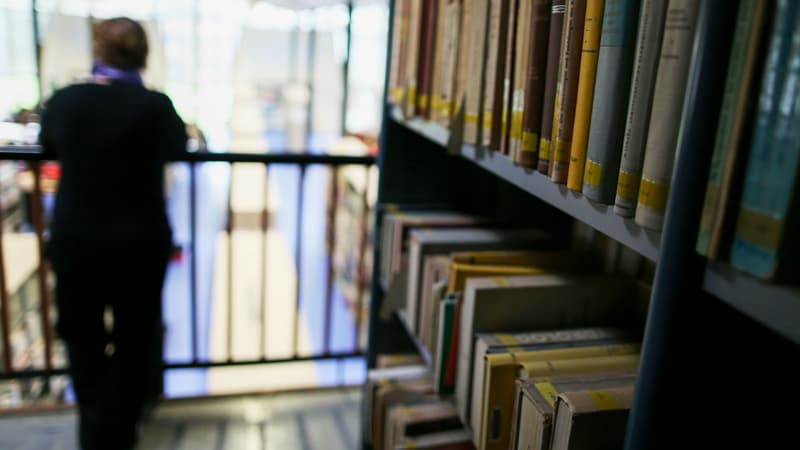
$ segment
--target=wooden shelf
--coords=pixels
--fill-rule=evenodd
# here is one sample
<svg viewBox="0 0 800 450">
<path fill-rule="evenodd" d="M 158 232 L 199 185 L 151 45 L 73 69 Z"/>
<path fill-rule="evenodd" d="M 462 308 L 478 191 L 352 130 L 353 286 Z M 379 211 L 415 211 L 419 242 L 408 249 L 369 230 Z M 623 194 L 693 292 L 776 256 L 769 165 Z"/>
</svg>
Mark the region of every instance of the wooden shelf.
<svg viewBox="0 0 800 450">
<path fill-rule="evenodd" d="M 400 322 L 403 326 L 409 337 L 416 347 L 419 354 L 423 359 L 425 363 L 430 368 L 432 363 L 430 354 L 428 350 L 422 343 L 419 339 L 409 328 L 406 313 L 406 311 L 402 310 L 397 310 L 395 312 Z"/>
<path fill-rule="evenodd" d="M 656 261 L 659 254 L 660 232 L 646 229 L 636 224 L 633 219 L 624 218 L 614 213 L 613 206 L 594 203 L 581 194 L 571 191 L 564 186 L 553 183 L 543 174 L 517 165 L 507 157 L 497 152 L 478 149 L 471 145 L 462 145 L 460 155 L 464 158 L 516 186 L 635 251 L 651 261 Z M 393 119 L 443 147 L 447 147 L 449 136 L 448 131 L 439 125 L 416 119 L 404 120 L 396 109 L 392 113 Z"/>
<path fill-rule="evenodd" d="M 779 285 L 763 282 L 737 270 L 729 265 L 718 263 L 710 263 L 706 270 L 703 283 L 704 290 L 734 308 L 777 333 L 796 343 L 800 344 L 800 288 L 792 286 Z"/>
</svg>

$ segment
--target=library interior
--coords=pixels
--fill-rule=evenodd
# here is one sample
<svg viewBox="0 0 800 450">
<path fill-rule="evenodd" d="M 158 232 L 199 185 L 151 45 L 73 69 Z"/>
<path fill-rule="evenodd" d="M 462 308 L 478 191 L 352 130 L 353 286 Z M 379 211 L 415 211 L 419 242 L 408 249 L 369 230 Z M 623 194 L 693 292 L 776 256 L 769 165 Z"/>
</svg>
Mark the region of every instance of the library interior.
<svg viewBox="0 0 800 450">
<path fill-rule="evenodd" d="M 800 264 L 789 261 L 800 249 L 790 230 L 800 221 L 800 3 L 793 0 L 8 0 L 0 0 L 0 449 L 497 450 L 800 449 Z"/>
</svg>

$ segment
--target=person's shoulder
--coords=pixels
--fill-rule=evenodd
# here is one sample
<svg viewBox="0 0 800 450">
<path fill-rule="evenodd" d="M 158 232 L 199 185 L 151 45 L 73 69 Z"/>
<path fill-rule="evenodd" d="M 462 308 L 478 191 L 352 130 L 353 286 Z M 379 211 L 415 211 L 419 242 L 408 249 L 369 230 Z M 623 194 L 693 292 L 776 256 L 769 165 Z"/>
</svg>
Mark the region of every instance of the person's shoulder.
<svg viewBox="0 0 800 450">
<path fill-rule="evenodd" d="M 145 89 L 146 94 L 151 105 L 152 105 L 158 109 L 165 109 L 170 110 L 174 109 L 172 102 L 169 96 L 159 91 L 149 89 Z"/>
</svg>

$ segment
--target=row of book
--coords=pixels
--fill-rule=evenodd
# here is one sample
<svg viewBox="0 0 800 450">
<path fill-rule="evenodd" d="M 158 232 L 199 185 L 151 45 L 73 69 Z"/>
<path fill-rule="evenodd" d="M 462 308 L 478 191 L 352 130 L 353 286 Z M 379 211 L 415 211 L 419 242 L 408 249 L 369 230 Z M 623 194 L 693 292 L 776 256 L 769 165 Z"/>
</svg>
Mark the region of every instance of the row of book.
<svg viewBox="0 0 800 450">
<path fill-rule="evenodd" d="M 704 61 L 693 61 L 693 44 L 699 23 L 700 2 L 687 0 L 400 0 L 395 2 L 389 81 L 389 99 L 404 111 L 405 116 L 434 121 L 463 133 L 463 142 L 502 152 L 524 167 L 534 168 L 595 202 L 614 205 L 615 212 L 651 229 L 662 229 L 684 109 L 690 66 Z M 733 246 L 732 263 L 761 278 L 773 277 L 785 246 L 796 245 L 784 232 L 786 218 L 792 214 L 800 143 L 800 129 L 790 126 L 798 120 L 797 83 L 800 56 L 798 4 L 789 0 L 745 0 L 720 7 L 739 7 L 720 115 L 709 119 L 717 128 L 702 231 L 697 247 L 714 258 Z M 455 127 L 454 118 L 463 118 L 463 127 Z"/>
<path fill-rule="evenodd" d="M 637 303 L 647 300 L 649 289 L 622 275 L 603 273 L 598 260 L 592 253 L 557 249 L 544 231 L 508 228 L 495 220 L 446 211 L 407 211 L 385 213 L 382 226 L 380 273 L 382 283 L 391 290 L 386 299 L 399 298 L 399 317 L 430 359 L 429 365 L 410 369 L 405 379 L 396 374 L 398 370 L 371 372 L 368 385 L 368 441 L 376 448 L 396 448 L 403 443 L 403 436 L 389 431 L 394 425 L 380 396 L 389 385 L 408 401 L 437 402 L 440 414 L 448 414 L 452 428 L 436 431 L 465 433 L 478 449 L 582 448 L 574 442 L 600 442 L 606 439 L 621 444 L 638 363 L 638 333 Z M 554 433 L 555 411 L 560 401 L 565 415 L 584 414 L 589 402 L 574 410 L 576 399 L 570 392 L 582 398 L 613 398 L 593 416 L 609 420 L 609 413 L 617 418 L 600 433 L 590 426 Z M 562 426 L 575 426 L 577 420 L 564 418 Z"/>
</svg>

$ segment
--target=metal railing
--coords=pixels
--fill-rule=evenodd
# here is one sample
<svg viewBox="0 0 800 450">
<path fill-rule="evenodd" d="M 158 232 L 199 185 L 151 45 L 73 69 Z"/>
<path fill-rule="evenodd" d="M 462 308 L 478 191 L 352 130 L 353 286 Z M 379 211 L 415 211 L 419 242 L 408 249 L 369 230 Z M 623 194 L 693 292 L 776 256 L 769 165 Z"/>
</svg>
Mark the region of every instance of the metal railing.
<svg viewBox="0 0 800 450">
<path fill-rule="evenodd" d="M 371 167 L 375 165 L 375 157 L 287 153 L 254 154 L 226 153 L 189 153 L 178 162 L 188 163 L 189 175 L 189 286 L 191 357 L 183 361 L 164 361 L 163 369 L 207 368 L 262 364 L 325 360 L 342 360 L 364 356 L 364 350 L 360 344 L 362 333 L 363 300 L 369 277 L 365 265 L 369 211 L 366 188 L 362 197 L 356 287 L 355 341 L 351 351 L 337 352 L 331 346 L 334 281 L 334 247 L 337 234 L 336 223 L 341 169 L 345 166 L 363 167 L 368 180 Z M 296 273 L 295 281 L 294 320 L 291 339 L 292 351 L 289 357 L 269 358 L 266 351 L 266 281 L 262 278 L 260 285 L 260 357 L 245 359 L 237 359 L 232 356 L 233 300 L 232 289 L 234 269 L 231 248 L 233 217 L 230 200 L 228 202 L 228 223 L 226 229 L 228 243 L 226 304 L 227 312 L 227 357 L 215 360 L 201 356 L 199 349 L 198 317 L 197 216 L 198 207 L 197 182 L 197 166 L 204 163 L 251 163 L 262 164 L 267 176 L 272 166 L 281 165 L 299 167 L 297 208 L 293 254 Z M 0 380 L 26 379 L 66 374 L 67 367 L 54 364 L 53 351 L 56 337 L 53 328 L 53 302 L 48 275 L 49 271 L 45 248 L 46 225 L 43 212 L 41 167 L 44 159 L 38 146 L 0 147 L 0 161 L 14 161 L 27 164 L 33 175 L 31 210 L 32 223 L 37 242 L 39 261 L 35 272 L 39 295 L 39 310 L 44 341 L 44 363 L 41 368 L 16 370 L 12 363 L 14 355 L 10 335 L 10 294 L 7 289 L 2 225 L 0 228 L 0 344 L 3 356 Z M 302 285 L 301 281 L 302 245 L 302 229 L 304 209 L 304 187 L 307 171 L 310 166 L 324 166 L 331 171 L 327 205 L 325 238 L 327 243 L 326 262 L 325 308 L 322 334 L 324 339 L 322 351 L 311 354 L 301 354 L 299 347 Z M 265 183 L 264 202 L 259 226 L 261 233 L 267 233 L 269 227 L 268 196 L 269 183 Z M 265 268 L 267 256 L 265 236 L 261 257 Z"/>
</svg>

